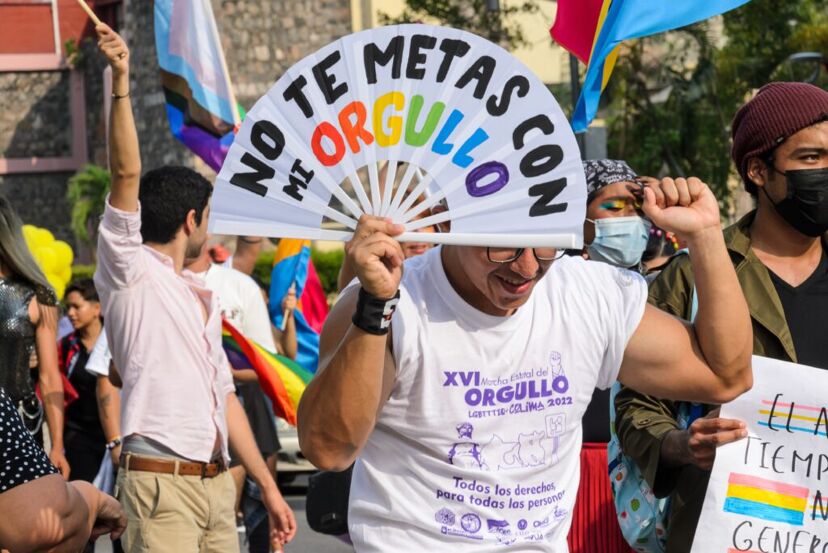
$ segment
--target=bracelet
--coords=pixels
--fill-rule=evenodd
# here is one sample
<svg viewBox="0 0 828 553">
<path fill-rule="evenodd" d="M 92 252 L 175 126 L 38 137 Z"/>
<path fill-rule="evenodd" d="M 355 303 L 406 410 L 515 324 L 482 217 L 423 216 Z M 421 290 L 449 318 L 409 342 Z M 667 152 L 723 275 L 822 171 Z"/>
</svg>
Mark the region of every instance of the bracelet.
<svg viewBox="0 0 828 553">
<path fill-rule="evenodd" d="M 129 97 L 130 93 L 128 90 L 125 94 L 121 95 L 119 95 L 113 92 L 110 96 L 114 99 L 121 99 Z"/>
<path fill-rule="evenodd" d="M 392 298 L 386 299 L 378 298 L 360 288 L 356 310 L 352 318 L 352 323 L 358 328 L 368 333 L 376 335 L 386 335 L 390 329 L 391 319 L 399 302 L 400 296 L 399 289 Z"/>
<path fill-rule="evenodd" d="M 105 444 L 105 450 L 110 451 L 114 449 L 122 444 L 121 436 L 117 436 Z"/>
</svg>

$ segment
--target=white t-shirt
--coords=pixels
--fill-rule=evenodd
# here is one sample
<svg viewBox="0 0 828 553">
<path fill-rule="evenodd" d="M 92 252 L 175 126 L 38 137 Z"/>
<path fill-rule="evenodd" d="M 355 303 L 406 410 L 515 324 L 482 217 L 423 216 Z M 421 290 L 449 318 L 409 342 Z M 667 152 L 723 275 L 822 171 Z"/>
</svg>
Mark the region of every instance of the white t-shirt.
<svg viewBox="0 0 828 553">
<path fill-rule="evenodd" d="M 110 351 L 106 334 L 106 330 L 104 326 L 91 352 L 85 368 L 88 372 L 95 376 L 109 376 L 110 361 L 112 357 Z"/>
<path fill-rule="evenodd" d="M 391 551 L 567 552 L 566 538 L 579 482 L 579 453 L 581 446 L 581 419 L 595 387 L 608 388 L 616 379 L 626 346 L 642 317 L 648 295 L 643 278 L 628 271 L 575 257 L 555 261 L 546 277 L 537 284 L 528 302 L 509 318 L 486 315 L 467 304 L 450 285 L 440 261 L 440 247 L 406 263 L 398 309 L 392 319 L 393 351 L 398 371 L 393 389 L 353 472 L 349 513 L 350 534 L 358 553 L 375 553 Z"/>
<path fill-rule="evenodd" d="M 259 286 L 251 277 L 237 270 L 219 265 L 213 264 L 206 272 L 198 275 L 205 279 L 206 287 L 217 294 L 222 316 L 226 319 L 247 338 L 253 340 L 270 352 L 277 352 L 272 332 L 268 309 Z"/>
</svg>

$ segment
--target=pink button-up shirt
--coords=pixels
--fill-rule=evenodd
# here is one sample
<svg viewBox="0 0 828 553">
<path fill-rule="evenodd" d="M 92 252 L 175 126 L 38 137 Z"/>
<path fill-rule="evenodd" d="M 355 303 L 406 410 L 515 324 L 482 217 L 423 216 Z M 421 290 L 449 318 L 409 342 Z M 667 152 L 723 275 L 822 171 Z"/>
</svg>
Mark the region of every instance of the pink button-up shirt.
<svg viewBox="0 0 828 553">
<path fill-rule="evenodd" d="M 225 461 L 229 460 L 227 444 L 226 398 L 234 389 L 230 368 L 221 344 L 221 320 L 216 298 L 193 273 L 186 271 L 176 274 L 172 259 L 142 244 L 140 210 L 130 213 L 112 207 L 107 199 L 104 215 L 99 229 L 98 262 L 94 280 L 100 297 L 112 357 L 123 381 L 121 423 L 123 436 L 137 434 L 157 441 L 188 460 L 210 462 L 218 440 Z M 200 302 L 204 304 L 209 315 L 206 324 Z"/>
</svg>

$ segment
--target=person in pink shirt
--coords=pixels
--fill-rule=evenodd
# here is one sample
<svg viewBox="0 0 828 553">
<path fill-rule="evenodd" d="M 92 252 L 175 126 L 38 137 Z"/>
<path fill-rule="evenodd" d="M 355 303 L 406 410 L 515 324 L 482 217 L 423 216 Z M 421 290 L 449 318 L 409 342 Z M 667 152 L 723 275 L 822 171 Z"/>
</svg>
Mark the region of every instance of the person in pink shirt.
<svg viewBox="0 0 828 553">
<path fill-rule="evenodd" d="M 216 296 L 195 275 L 183 269 L 186 257 L 197 257 L 206 238 L 211 183 L 193 171 L 182 167 L 164 167 L 142 174 L 139 147 L 129 96 L 129 52 L 124 41 L 106 25 L 98 25 L 99 47 L 112 67 L 113 87 L 110 132 L 110 159 L 112 186 L 100 227 L 95 283 L 101 299 L 114 365 L 120 369 L 123 385 L 121 425 L 124 439 L 116 492 L 127 514 L 128 526 L 122 540 L 126 551 L 187 551 L 220 552 L 238 551 L 234 506 L 234 483 L 227 470 L 229 446 L 261 489 L 271 524 L 271 542 L 276 550 L 294 537 L 296 526 L 295 517 L 281 495 L 258 450 L 244 412 L 234 390 L 230 368 L 221 345 L 221 319 Z"/>
</svg>

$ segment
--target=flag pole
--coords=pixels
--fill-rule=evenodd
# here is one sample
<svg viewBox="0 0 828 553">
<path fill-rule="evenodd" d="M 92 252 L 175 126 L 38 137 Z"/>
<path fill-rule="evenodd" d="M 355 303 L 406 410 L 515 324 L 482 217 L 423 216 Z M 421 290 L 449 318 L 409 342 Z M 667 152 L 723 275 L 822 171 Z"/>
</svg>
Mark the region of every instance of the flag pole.
<svg viewBox="0 0 828 553">
<path fill-rule="evenodd" d="M 96 15 L 89 5 L 83 0 L 76 0 L 81 7 L 87 14 L 96 26 L 102 23 L 100 19 Z"/>
<path fill-rule="evenodd" d="M 579 79 L 579 75 L 578 60 L 574 54 L 570 53 L 569 55 L 570 77 L 570 84 L 572 100 L 572 109 L 574 114 L 576 109 L 577 103 L 581 93 L 581 87 Z M 586 154 L 586 146 L 585 141 L 586 131 L 582 132 L 576 132 L 575 136 L 582 158 L 585 158 Z"/>
<path fill-rule="evenodd" d="M 290 314 L 289 309 L 284 309 L 283 314 L 283 318 L 282 322 L 280 326 L 280 331 L 284 332 L 286 328 L 287 324 L 287 318 Z M 296 287 L 295 281 L 290 287 L 288 291 L 289 295 L 292 291 L 295 295 Z"/>
</svg>

